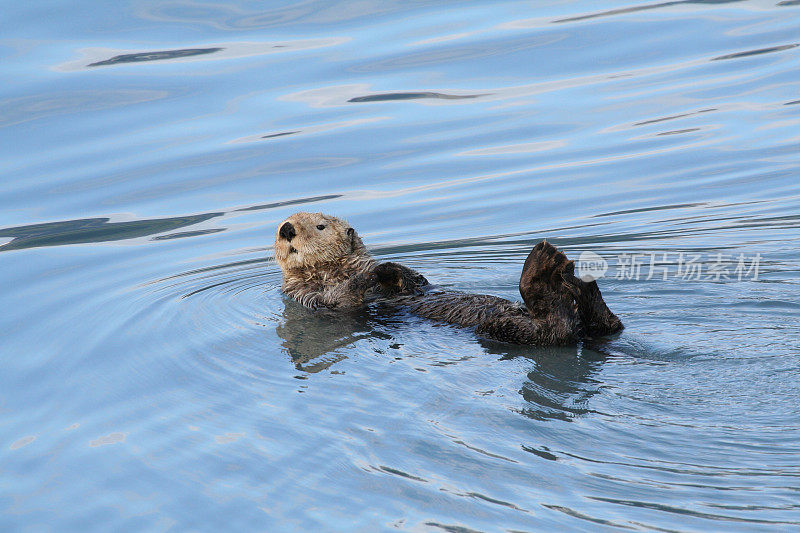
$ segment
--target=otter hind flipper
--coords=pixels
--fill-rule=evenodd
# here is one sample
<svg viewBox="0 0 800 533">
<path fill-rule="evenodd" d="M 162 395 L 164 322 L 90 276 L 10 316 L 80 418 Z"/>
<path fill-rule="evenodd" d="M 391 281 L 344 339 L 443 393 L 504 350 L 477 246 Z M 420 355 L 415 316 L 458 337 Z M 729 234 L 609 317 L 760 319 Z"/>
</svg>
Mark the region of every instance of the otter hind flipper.
<svg viewBox="0 0 800 533">
<path fill-rule="evenodd" d="M 578 278 L 572 273 L 564 272 L 562 275 L 565 287 L 571 292 L 578 305 L 578 311 L 586 333 L 591 336 L 600 336 L 612 334 L 621 331 L 624 327 L 621 321 L 608 307 L 603 298 L 596 280 L 589 282 L 584 281 Z"/>
<path fill-rule="evenodd" d="M 554 313 L 567 313 L 574 308 L 573 297 L 570 291 L 564 287 L 562 274 L 573 275 L 574 269 L 574 263 L 566 258 L 563 253 L 546 241 L 542 241 L 533 248 L 525 261 L 519 284 L 520 293 L 526 306 L 533 317 L 538 318 L 546 318 Z"/>
</svg>

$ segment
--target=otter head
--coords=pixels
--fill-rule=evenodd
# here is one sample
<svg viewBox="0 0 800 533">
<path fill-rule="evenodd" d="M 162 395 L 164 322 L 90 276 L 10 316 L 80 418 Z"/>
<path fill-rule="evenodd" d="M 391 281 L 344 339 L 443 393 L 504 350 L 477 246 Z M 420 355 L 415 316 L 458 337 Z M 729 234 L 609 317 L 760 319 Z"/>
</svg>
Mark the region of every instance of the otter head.
<svg viewBox="0 0 800 533">
<path fill-rule="evenodd" d="M 320 213 L 299 212 L 286 219 L 278 226 L 274 250 L 276 260 L 283 271 L 302 269 L 312 269 L 326 263 L 340 264 L 354 256 L 361 257 L 368 254 L 360 238 L 352 227 L 338 218 Z"/>
</svg>

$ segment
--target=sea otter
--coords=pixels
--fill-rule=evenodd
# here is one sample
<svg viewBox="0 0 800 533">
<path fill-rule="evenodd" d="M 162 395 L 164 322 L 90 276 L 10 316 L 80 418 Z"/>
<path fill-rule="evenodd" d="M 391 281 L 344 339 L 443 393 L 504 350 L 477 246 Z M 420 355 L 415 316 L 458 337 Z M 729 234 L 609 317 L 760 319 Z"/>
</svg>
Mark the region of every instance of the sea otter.
<svg viewBox="0 0 800 533">
<path fill-rule="evenodd" d="M 494 296 L 469 294 L 436 288 L 420 273 L 394 262 L 379 262 L 370 256 L 357 232 L 343 220 L 320 213 L 299 212 L 289 217 L 278 226 L 275 244 L 275 258 L 283 273 L 282 291 L 307 307 L 346 310 L 361 308 L 371 301 L 408 310 L 423 317 L 473 328 L 479 336 L 515 344 L 560 345 L 572 344 L 583 338 L 607 335 L 623 330 L 622 322 L 606 307 L 596 281 L 585 282 L 574 275 L 574 263 L 545 240 L 534 246 L 524 264 L 518 287 L 525 305 Z"/>
</svg>

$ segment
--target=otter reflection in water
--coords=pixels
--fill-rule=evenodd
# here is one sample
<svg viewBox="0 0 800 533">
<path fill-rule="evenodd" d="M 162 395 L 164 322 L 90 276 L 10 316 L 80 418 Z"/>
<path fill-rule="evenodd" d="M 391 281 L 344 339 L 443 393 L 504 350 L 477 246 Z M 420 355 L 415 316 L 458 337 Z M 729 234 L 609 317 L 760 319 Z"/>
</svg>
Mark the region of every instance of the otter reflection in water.
<svg viewBox="0 0 800 533">
<path fill-rule="evenodd" d="M 517 346 L 492 340 L 478 339 L 479 345 L 487 355 L 497 356 L 499 360 L 518 359 L 530 362 L 525 378 L 519 388 L 522 403 L 516 411 L 523 416 L 537 420 L 553 420 L 570 421 L 592 411 L 588 406 L 591 398 L 601 391 L 600 383 L 594 376 L 600 369 L 606 356 L 601 343 L 583 344 L 578 347 L 571 346 L 543 347 Z M 371 305 L 368 313 L 338 313 L 331 311 L 313 311 L 295 302 L 287 301 L 282 316 L 282 320 L 276 331 L 297 370 L 313 374 L 331 368 L 354 353 L 364 353 L 363 343 L 368 343 L 367 352 L 392 353 L 398 341 L 393 333 L 402 331 L 405 322 L 388 308 L 378 305 Z M 534 446 L 527 450 L 537 454 L 542 453 Z"/>
<path fill-rule="evenodd" d="M 307 308 L 292 302 L 287 302 L 282 313 L 283 322 L 276 328 L 277 335 L 283 340 L 282 345 L 292 359 L 297 369 L 305 372 L 314 373 L 324 370 L 339 361 L 346 358 L 345 352 L 347 347 L 363 339 L 376 336 L 374 332 L 370 332 L 369 318 L 364 314 L 349 313 L 335 316 L 331 312 L 311 313 Z"/>
<path fill-rule="evenodd" d="M 589 400 L 601 391 L 601 382 L 593 376 L 599 372 L 608 355 L 603 342 L 593 342 L 576 347 L 557 346 L 539 347 L 532 351 L 530 347 L 514 346 L 494 341 L 480 340 L 481 345 L 487 353 L 497 355 L 502 359 L 522 358 L 533 363 L 519 391 L 525 403 L 519 410 L 520 414 L 536 420 L 555 420 L 568 421 L 593 411 L 589 407 Z"/>
<path fill-rule="evenodd" d="M 343 311 L 362 308 L 373 299 L 384 305 L 406 310 L 426 318 L 472 328 L 481 337 L 517 344 L 538 345 L 571 345 L 586 337 L 592 338 L 619 332 L 623 327 L 621 322 L 606 306 L 596 282 L 586 282 L 574 276 L 574 265 L 563 253 L 544 241 L 535 246 L 524 263 L 519 286 L 524 305 L 497 297 L 441 290 L 431 286 L 422 274 L 396 263 L 379 263 L 370 256 L 355 230 L 342 220 L 320 213 L 301 212 L 293 215 L 280 224 L 276 232 L 275 257 L 283 273 L 282 291 L 307 307 Z"/>
</svg>

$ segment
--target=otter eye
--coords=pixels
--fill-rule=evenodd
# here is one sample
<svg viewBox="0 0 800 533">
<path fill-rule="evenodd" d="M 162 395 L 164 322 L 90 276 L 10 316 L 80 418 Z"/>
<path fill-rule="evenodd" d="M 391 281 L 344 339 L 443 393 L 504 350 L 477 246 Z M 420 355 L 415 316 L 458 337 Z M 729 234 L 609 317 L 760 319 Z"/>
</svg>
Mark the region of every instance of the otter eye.
<svg viewBox="0 0 800 533">
<path fill-rule="evenodd" d="M 319 230 L 324 230 L 326 226 L 322 224 L 320 224 L 315 227 Z"/>
</svg>

